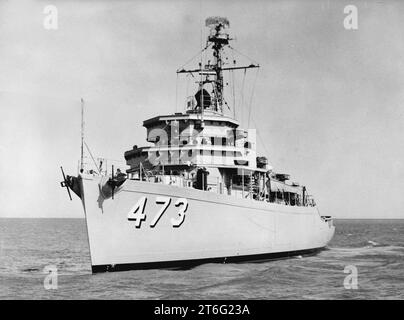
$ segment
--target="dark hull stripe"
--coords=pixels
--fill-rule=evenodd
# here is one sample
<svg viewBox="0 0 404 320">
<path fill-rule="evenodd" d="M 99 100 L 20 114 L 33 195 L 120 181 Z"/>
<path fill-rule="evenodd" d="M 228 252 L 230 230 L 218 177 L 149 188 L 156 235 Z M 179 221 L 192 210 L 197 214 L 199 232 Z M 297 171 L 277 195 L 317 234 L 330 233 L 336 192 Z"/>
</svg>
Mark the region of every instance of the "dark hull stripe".
<svg viewBox="0 0 404 320">
<path fill-rule="evenodd" d="M 210 258 L 186 260 L 165 261 L 141 263 L 108 265 L 96 265 L 92 266 L 92 273 L 106 272 L 151 269 L 172 269 L 185 270 L 206 263 L 229 263 L 252 262 L 261 262 L 278 259 L 282 259 L 299 255 L 311 255 L 321 251 L 324 247 L 317 248 L 294 251 L 272 253 L 249 255 L 226 257 Z"/>
</svg>

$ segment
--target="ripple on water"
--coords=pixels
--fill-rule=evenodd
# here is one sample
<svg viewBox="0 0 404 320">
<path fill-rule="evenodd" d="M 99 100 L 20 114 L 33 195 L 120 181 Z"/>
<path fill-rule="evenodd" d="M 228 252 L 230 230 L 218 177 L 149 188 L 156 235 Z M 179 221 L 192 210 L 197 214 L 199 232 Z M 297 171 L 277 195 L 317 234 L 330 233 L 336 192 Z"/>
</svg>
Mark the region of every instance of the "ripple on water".
<svg viewBox="0 0 404 320">
<path fill-rule="evenodd" d="M 346 222 L 336 221 L 337 232 L 328 249 L 313 256 L 305 256 L 288 259 L 258 263 L 228 264 L 205 264 L 191 269 L 179 271 L 167 270 L 145 270 L 98 274 L 92 275 L 84 220 L 62 219 L 65 221 L 42 221 L 4 222 L 0 223 L 3 240 L 0 264 L 1 285 L 0 298 L 45 299 L 215 299 L 361 299 L 369 298 L 378 299 L 403 298 L 404 268 L 404 222 L 350 221 Z M 56 265 L 58 269 L 58 289 L 51 292 L 44 289 L 43 284 L 45 275 L 44 268 L 48 265 Z M 347 275 L 343 269 L 348 265 L 355 265 L 358 270 L 359 290 L 345 290 L 343 283 L 344 279 Z M 18 237 L 22 233 L 25 237 Z"/>
</svg>

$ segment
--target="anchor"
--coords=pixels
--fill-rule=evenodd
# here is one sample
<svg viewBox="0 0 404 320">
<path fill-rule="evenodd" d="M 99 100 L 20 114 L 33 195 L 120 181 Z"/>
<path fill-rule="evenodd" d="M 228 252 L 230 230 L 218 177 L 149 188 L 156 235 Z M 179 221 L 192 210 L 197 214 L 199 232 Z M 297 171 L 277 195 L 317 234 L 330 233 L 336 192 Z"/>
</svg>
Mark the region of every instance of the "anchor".
<svg viewBox="0 0 404 320">
<path fill-rule="evenodd" d="M 70 191 L 69 182 L 65 175 L 64 171 L 63 170 L 62 166 L 60 167 L 62 172 L 63 178 L 64 180 L 61 182 L 60 183 L 61 187 L 66 188 L 70 199 L 71 201 L 72 199 Z"/>
</svg>

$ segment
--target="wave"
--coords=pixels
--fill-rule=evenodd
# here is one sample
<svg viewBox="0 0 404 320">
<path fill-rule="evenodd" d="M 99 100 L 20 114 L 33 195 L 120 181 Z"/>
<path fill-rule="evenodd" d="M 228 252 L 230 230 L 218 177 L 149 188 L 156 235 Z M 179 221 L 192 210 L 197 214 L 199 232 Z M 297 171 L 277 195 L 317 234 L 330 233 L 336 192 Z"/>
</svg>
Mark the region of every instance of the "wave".
<svg viewBox="0 0 404 320">
<path fill-rule="evenodd" d="M 35 272 L 35 273 L 40 271 L 40 269 L 38 268 L 26 268 L 21 270 L 22 272 L 26 272 L 30 273 Z"/>
<path fill-rule="evenodd" d="M 368 243 L 372 246 L 382 246 L 380 244 L 374 241 L 369 240 Z"/>
<path fill-rule="evenodd" d="M 398 257 L 404 256 L 404 247 L 402 246 L 392 245 L 380 244 L 376 242 L 372 241 L 373 242 L 365 242 L 362 246 L 358 247 L 329 247 L 328 250 L 323 252 L 324 255 L 329 256 L 334 256 L 339 258 L 342 257 L 356 257 L 354 256 L 363 257 L 368 255 L 384 257 L 387 256 Z"/>
</svg>

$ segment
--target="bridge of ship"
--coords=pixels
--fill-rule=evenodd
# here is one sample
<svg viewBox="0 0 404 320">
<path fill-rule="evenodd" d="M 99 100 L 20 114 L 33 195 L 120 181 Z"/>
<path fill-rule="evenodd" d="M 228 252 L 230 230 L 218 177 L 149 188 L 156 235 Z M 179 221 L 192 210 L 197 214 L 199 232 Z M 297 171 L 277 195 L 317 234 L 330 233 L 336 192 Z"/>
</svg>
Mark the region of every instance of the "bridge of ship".
<svg viewBox="0 0 404 320">
<path fill-rule="evenodd" d="M 144 121 L 143 125 L 147 130 L 147 141 L 153 145 L 139 148 L 135 145 L 132 150 L 125 152 L 125 157 L 127 164 L 130 168 L 126 171 L 129 179 L 146 181 L 188 188 L 194 188 L 238 198 L 248 198 L 259 201 L 264 201 L 299 206 L 315 205 L 314 201 L 307 193 L 305 187 L 294 183 L 287 183 L 290 176 L 273 172 L 265 157 L 257 157 L 254 132 L 238 129 L 239 124 L 236 120 L 224 116 L 206 112 L 202 120 L 201 114 L 185 113 L 155 117 Z"/>
</svg>

